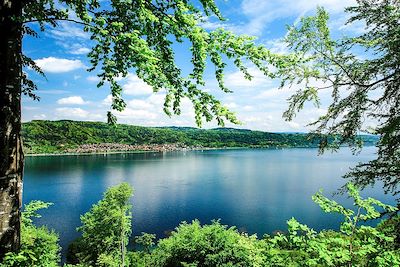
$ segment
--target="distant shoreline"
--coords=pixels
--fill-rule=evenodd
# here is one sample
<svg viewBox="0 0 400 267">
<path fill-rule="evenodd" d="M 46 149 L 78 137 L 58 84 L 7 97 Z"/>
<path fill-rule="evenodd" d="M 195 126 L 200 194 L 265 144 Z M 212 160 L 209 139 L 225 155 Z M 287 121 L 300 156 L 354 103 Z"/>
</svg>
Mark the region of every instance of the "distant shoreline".
<svg viewBox="0 0 400 267">
<path fill-rule="evenodd" d="M 168 150 L 164 151 L 154 150 L 137 150 L 115 151 L 106 151 L 88 152 L 62 153 L 64 152 L 56 153 L 27 153 L 23 155 L 27 157 L 48 156 L 82 156 L 86 155 L 117 154 L 123 154 L 156 153 L 178 152 L 191 151 L 214 150 L 223 150 L 246 149 L 284 149 L 284 147 L 257 147 L 259 148 L 251 147 L 213 147 L 215 148 L 209 147 L 205 147 L 201 148 L 188 149 L 174 150 Z M 312 148 L 310 147 L 285 147 L 288 148 Z"/>
<path fill-rule="evenodd" d="M 157 153 L 177 152 L 192 151 L 198 151 L 207 150 L 205 151 L 214 150 L 231 150 L 240 149 L 244 150 L 251 149 L 271 149 L 275 150 L 282 149 L 318 149 L 318 147 L 300 146 L 294 147 L 208 147 L 188 149 L 172 150 L 161 151 L 159 150 L 136 150 L 114 151 L 108 151 L 86 152 L 64 153 L 63 152 L 57 153 L 29 153 L 25 154 L 26 157 L 49 156 L 78 156 L 95 155 L 108 154 L 106 155 L 113 154 L 122 154 Z"/>
<path fill-rule="evenodd" d="M 288 147 L 280 146 L 282 147 L 276 146 L 278 147 L 206 147 L 186 149 L 164 150 L 165 151 L 155 150 L 133 150 L 111 151 L 107 151 L 85 152 L 74 152 L 68 153 L 70 152 L 50 153 L 25 153 L 24 156 L 27 157 L 51 156 L 81 156 L 94 155 L 98 155 L 105 154 L 103 155 L 119 154 L 123 154 L 156 153 L 179 152 L 190 151 L 198 151 L 207 150 L 205 151 L 214 150 L 227 150 L 244 149 L 242 150 L 249 149 L 271 149 L 275 150 L 280 149 L 280 150 L 285 149 L 318 149 L 317 145 L 314 147 L 306 146 L 298 146 Z M 367 144 L 363 147 L 369 147 L 374 146 L 370 144 Z M 341 146 L 344 147 L 349 147 L 347 146 Z"/>
<path fill-rule="evenodd" d="M 168 151 L 150 150 L 135 150 L 115 151 L 107 151 L 87 152 L 77 152 L 71 153 L 65 152 L 55 153 L 28 153 L 24 155 L 27 156 L 34 157 L 37 156 L 71 156 L 78 155 L 76 156 L 83 155 L 90 155 L 111 154 L 122 154 L 127 153 L 131 154 L 136 153 L 160 153 L 169 152 L 184 151 L 205 150 L 212 150 L 213 148 L 201 148 L 197 149 L 192 149 L 172 150 Z M 222 148 L 214 148 L 217 149 L 224 149 Z"/>
<path fill-rule="evenodd" d="M 105 123 L 76 121 L 33 121 L 23 124 L 23 133 L 24 151 L 27 156 L 75 155 L 130 153 L 180 151 L 222 149 L 271 149 L 294 148 L 317 148 L 321 137 L 299 133 L 274 133 L 231 128 L 199 129 L 187 127 L 168 127 L 164 128 L 123 125 L 113 126 Z M 359 135 L 365 145 L 374 144 L 380 139 L 376 136 Z M 328 136 L 326 141 L 333 142 L 336 137 Z"/>
</svg>

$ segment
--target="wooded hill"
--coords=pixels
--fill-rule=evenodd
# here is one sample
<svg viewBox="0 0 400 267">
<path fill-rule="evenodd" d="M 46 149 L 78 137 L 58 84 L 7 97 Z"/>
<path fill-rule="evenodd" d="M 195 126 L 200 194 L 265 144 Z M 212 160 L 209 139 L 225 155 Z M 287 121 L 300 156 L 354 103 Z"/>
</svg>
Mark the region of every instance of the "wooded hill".
<svg viewBox="0 0 400 267">
<path fill-rule="evenodd" d="M 35 120 L 23 124 L 22 130 L 25 152 L 29 154 L 42 153 L 63 153 L 68 149 L 75 148 L 81 145 L 88 144 L 100 144 L 104 143 L 125 144 L 132 144 L 136 145 L 145 144 L 166 144 L 179 143 L 191 147 L 203 147 L 212 148 L 235 147 L 269 148 L 280 147 L 316 147 L 318 144 L 318 140 L 311 140 L 306 134 L 298 133 L 274 133 L 241 129 L 227 128 L 203 129 L 188 127 L 147 127 L 119 124 L 115 126 L 100 122 L 94 122 L 63 120 L 57 121 Z M 366 135 L 362 137 L 366 145 L 374 144 L 378 140 L 376 136 Z"/>
</svg>

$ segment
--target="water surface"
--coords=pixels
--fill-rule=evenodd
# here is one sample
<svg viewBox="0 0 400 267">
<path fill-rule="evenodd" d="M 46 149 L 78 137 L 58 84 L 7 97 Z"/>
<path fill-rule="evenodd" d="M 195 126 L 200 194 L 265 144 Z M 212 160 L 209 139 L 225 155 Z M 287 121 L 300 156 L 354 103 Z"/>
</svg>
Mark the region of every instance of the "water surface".
<svg viewBox="0 0 400 267">
<path fill-rule="evenodd" d="M 68 243 L 79 235 L 74 229 L 81 224 L 79 216 L 89 210 L 92 204 L 98 201 L 108 187 L 124 182 L 130 183 L 136 189 L 132 199 L 133 209 L 133 234 L 138 235 L 142 232 L 156 233 L 158 237 L 162 237 L 182 221 L 190 221 L 197 218 L 204 224 L 220 217 L 222 224 L 234 225 L 244 232 L 262 234 L 286 229 L 286 221 L 293 217 L 315 229 L 339 228 L 340 216 L 324 214 L 317 205 L 312 202 L 311 196 L 322 187 L 328 197 L 346 182 L 341 177 L 349 168 L 358 162 L 372 159 L 375 149 L 367 146 L 360 155 L 355 156 L 347 149 L 342 149 L 339 153 L 317 156 L 317 149 L 258 149 L 220 150 L 154 153 L 140 153 L 27 157 L 25 169 L 23 203 L 37 199 L 54 203 L 36 223 L 45 224 L 59 232 L 64 253 Z M 382 189 L 378 186 L 362 193 L 389 203 L 394 203 L 394 198 L 383 194 Z M 352 204 L 343 196 L 335 196 L 336 200 Z"/>
</svg>

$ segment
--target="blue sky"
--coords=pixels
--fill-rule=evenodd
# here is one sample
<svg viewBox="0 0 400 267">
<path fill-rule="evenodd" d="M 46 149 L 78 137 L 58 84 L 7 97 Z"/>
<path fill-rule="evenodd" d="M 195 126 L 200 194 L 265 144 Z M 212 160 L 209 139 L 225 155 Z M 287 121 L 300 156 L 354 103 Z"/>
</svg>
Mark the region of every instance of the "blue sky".
<svg viewBox="0 0 400 267">
<path fill-rule="evenodd" d="M 97 78 L 94 72 L 85 71 L 89 65 L 86 55 L 90 50 L 89 35 L 82 30 L 79 25 L 63 21 L 57 28 L 50 28 L 40 34 L 40 38 L 25 37 L 23 49 L 46 73 L 47 80 L 36 75 L 27 69 L 28 74 L 36 83 L 39 89 L 37 93 L 42 99 L 38 102 L 24 96 L 22 112 L 23 122 L 35 119 L 44 119 L 53 120 L 64 119 L 98 121 L 106 121 L 106 112 L 109 108 L 111 98 L 107 86 L 96 88 Z M 302 16 L 314 13 L 317 5 L 324 6 L 331 14 L 330 26 L 335 35 L 351 35 L 362 31 L 362 25 L 343 25 L 348 15 L 343 12 L 345 6 L 353 5 L 356 1 L 330 0 L 299 0 L 295 1 L 285 0 L 217 0 L 217 4 L 228 21 L 221 22 L 212 18 L 203 23 L 204 27 L 211 30 L 221 26 L 240 34 L 244 33 L 258 37 L 257 43 L 264 44 L 275 52 L 284 52 L 285 48 L 280 40 L 286 34 L 286 25 L 293 24 Z M 234 111 L 243 124 L 235 127 L 275 132 L 284 131 L 308 131 L 306 125 L 324 113 L 324 105 L 329 102 L 329 94 L 321 95 L 323 104 L 319 109 L 309 105 L 291 122 L 285 122 L 281 115 L 287 106 L 286 99 L 297 89 L 293 88 L 285 88 L 278 90 L 278 82 L 264 78 L 256 69 L 250 66 L 250 71 L 255 76 L 251 82 L 244 79 L 242 74 L 231 67 L 227 69 L 225 78 L 227 86 L 235 92 L 228 94 L 218 92 L 216 84 L 211 75 L 206 77 L 208 87 L 223 103 Z M 133 71 L 122 81 L 124 97 L 128 105 L 125 111 L 116 114 L 120 123 L 148 126 L 195 126 L 193 109 L 189 101 L 182 101 L 183 111 L 181 116 L 168 117 L 162 112 L 164 92 L 152 93 L 152 89 L 138 78 Z M 186 46 L 175 48 L 178 62 L 185 71 L 189 71 L 189 65 L 185 63 L 190 55 Z M 207 128 L 216 127 L 216 122 L 203 125 Z"/>
</svg>

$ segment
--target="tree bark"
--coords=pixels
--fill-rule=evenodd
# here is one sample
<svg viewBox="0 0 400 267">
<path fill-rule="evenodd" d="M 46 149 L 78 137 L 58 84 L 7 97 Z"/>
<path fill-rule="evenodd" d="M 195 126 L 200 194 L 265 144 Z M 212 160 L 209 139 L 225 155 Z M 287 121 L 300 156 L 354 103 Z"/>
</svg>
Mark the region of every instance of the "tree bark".
<svg viewBox="0 0 400 267">
<path fill-rule="evenodd" d="M 21 60 L 22 24 L 14 19 L 21 17 L 22 11 L 22 0 L 0 0 L 0 110 L 0 263 L 5 253 L 18 250 L 20 243 L 20 212 L 22 196 L 23 153 L 22 149 L 21 130 L 21 83 L 22 65 Z"/>
</svg>

